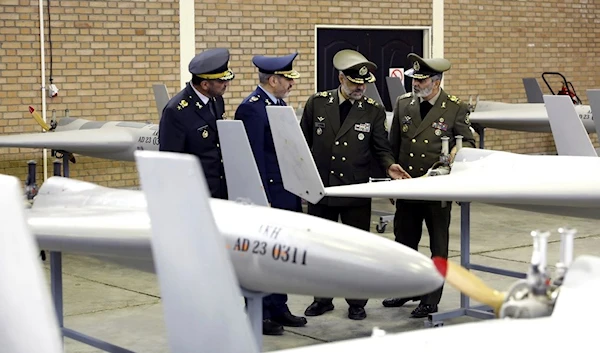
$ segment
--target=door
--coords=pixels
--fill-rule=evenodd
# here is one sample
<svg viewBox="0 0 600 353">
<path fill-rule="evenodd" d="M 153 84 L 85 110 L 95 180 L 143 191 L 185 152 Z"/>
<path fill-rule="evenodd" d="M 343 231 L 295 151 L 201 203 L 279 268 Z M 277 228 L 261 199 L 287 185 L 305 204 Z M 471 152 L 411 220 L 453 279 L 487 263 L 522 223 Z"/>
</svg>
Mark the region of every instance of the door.
<svg viewBox="0 0 600 353">
<path fill-rule="evenodd" d="M 369 60 L 375 63 L 378 67 L 375 73 L 376 79 L 375 83 L 387 111 L 391 111 L 393 107 L 390 100 L 385 78 L 389 73 L 389 68 L 402 68 L 407 69 L 411 67 L 407 56 L 410 52 L 423 56 L 423 38 L 424 30 L 362 29 L 317 28 L 317 90 L 321 91 L 335 88 L 339 85 L 338 72 L 333 66 L 333 56 L 342 49 L 352 49 L 361 53 Z M 405 78 L 405 86 L 410 92 L 411 83 L 409 78 Z"/>
</svg>

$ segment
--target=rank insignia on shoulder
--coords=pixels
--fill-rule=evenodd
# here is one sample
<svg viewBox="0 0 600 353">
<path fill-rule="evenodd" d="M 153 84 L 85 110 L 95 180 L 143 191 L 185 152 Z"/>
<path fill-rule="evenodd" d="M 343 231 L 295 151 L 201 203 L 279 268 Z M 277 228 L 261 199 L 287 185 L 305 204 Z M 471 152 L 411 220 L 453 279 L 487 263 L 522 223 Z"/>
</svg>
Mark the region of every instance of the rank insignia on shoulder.
<svg viewBox="0 0 600 353">
<path fill-rule="evenodd" d="M 371 104 L 372 105 L 378 106 L 378 103 L 373 99 L 369 97 L 370 98 L 366 98 L 367 103 Z"/>
<path fill-rule="evenodd" d="M 178 106 L 178 110 L 180 110 L 188 106 L 188 104 L 186 100 L 181 100 Z"/>
<path fill-rule="evenodd" d="M 315 97 L 326 97 L 330 94 L 326 91 L 322 91 L 324 92 L 317 92 L 315 95 Z"/>
<path fill-rule="evenodd" d="M 251 102 L 255 102 L 259 100 L 260 96 L 253 96 L 248 100 Z"/>
<path fill-rule="evenodd" d="M 407 98 L 412 96 L 412 92 L 408 92 L 404 94 L 400 96 L 399 95 L 399 99 L 402 99 Z"/>
<path fill-rule="evenodd" d="M 457 97 L 453 95 L 452 95 L 448 97 L 449 100 L 453 102 L 458 104 L 460 103 L 460 99 Z"/>
</svg>

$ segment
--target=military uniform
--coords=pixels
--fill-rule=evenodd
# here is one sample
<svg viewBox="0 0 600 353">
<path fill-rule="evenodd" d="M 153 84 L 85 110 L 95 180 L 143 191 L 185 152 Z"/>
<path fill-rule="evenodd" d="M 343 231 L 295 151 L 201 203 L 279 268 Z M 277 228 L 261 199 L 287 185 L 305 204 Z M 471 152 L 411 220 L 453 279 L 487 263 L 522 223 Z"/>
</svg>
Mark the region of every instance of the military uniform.
<svg viewBox="0 0 600 353">
<path fill-rule="evenodd" d="M 235 119 L 243 122 L 263 184 L 268 201 L 272 207 L 298 212 L 302 212 L 301 199 L 297 196 L 284 189 L 276 153 L 265 106 L 272 105 L 286 106 L 285 101 L 274 96 L 259 85 L 249 96 L 244 99 L 235 112 Z M 276 293 L 263 297 L 263 334 L 281 334 L 283 330 L 281 325 L 298 327 L 306 324 L 306 318 L 292 316 L 286 303 L 288 299 L 287 294 L 280 294 Z M 291 68 L 297 53 L 281 57 L 275 57 L 255 56 L 252 61 L 261 73 L 279 75 L 291 80 L 299 78 L 299 73 Z"/>
<path fill-rule="evenodd" d="M 159 126 L 159 150 L 192 154 L 199 158 L 212 198 L 227 199 L 227 189 L 223 164 L 219 141 L 216 121 L 224 118 L 225 114 L 224 100 L 221 96 L 211 97 L 201 97 L 189 81 L 185 88 L 169 100 L 163 111 Z M 212 49 L 199 54 L 190 62 L 189 69 L 192 74 L 204 79 L 217 79 L 225 81 L 233 79 L 235 75 L 227 67 L 230 53 L 225 49 Z"/>
<path fill-rule="evenodd" d="M 456 145 L 455 136 L 462 135 L 464 147 L 475 147 L 475 142 L 470 127 L 468 105 L 456 97 L 447 94 L 443 89 L 439 88 L 439 94 L 433 97 L 435 103 L 424 101 L 410 92 L 398 97 L 395 106 L 390 135 L 390 139 L 394 156 L 398 162 L 413 178 L 423 176 L 440 158 L 442 146 L 442 137 L 447 136 L 449 140 L 449 152 Z M 425 221 L 430 237 L 430 244 L 432 256 L 448 257 L 449 229 L 452 203 L 448 202 L 397 200 L 394 222 L 395 240 L 416 250 L 421 238 L 423 221 Z M 413 54 L 409 54 L 409 59 L 413 60 L 415 66 L 405 74 L 414 79 L 423 80 L 443 72 L 450 68 L 450 63 L 442 59 L 425 60 Z M 424 317 L 429 313 L 437 311 L 437 305 L 441 298 L 443 287 L 421 298 L 421 305 L 412 314 L 416 317 Z M 384 301 L 384 306 L 402 306 L 408 299 L 395 298 Z M 416 301 L 420 298 L 409 298 Z"/>
<path fill-rule="evenodd" d="M 374 158 L 386 172 L 394 160 L 385 127 L 385 110 L 371 98 L 365 96 L 352 102 L 343 96 L 340 88 L 316 93 L 307 100 L 301 121 L 301 127 L 325 187 L 369 182 L 371 171 L 371 162 Z M 370 231 L 371 209 L 371 198 L 324 197 L 317 205 L 308 204 L 308 213 L 337 222 L 340 216 L 343 223 L 366 231 Z M 368 61 L 359 53 L 352 50 L 343 50 L 334 56 L 334 67 L 342 71 L 348 80 L 358 85 L 374 81 L 375 77 L 370 71 L 375 69 L 376 65 Z M 315 298 L 315 302 L 308 307 L 305 314 L 311 316 L 318 315 L 333 309 L 332 298 Z M 367 300 L 346 299 L 350 307 L 350 318 L 361 319 L 365 317 L 364 310 Z M 347 115 L 341 123 L 343 111 L 342 103 L 347 105 Z"/>
</svg>

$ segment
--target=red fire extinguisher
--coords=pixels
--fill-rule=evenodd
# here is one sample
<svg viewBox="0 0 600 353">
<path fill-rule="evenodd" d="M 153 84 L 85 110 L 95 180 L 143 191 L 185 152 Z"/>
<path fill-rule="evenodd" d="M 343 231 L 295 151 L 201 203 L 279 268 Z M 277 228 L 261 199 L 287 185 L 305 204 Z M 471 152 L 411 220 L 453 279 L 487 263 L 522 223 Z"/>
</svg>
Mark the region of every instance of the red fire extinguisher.
<svg viewBox="0 0 600 353">
<path fill-rule="evenodd" d="M 570 90 L 569 90 L 567 86 L 563 84 L 562 88 L 557 92 L 557 95 L 566 95 L 570 96 L 574 104 L 577 104 L 578 102 L 575 93 Z"/>
</svg>

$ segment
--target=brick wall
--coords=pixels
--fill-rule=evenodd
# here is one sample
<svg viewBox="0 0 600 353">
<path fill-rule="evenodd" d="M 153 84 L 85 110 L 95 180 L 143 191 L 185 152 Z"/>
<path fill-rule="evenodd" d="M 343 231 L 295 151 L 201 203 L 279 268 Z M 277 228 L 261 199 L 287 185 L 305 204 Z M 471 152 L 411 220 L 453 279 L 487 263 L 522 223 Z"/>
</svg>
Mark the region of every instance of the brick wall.
<svg viewBox="0 0 600 353">
<path fill-rule="evenodd" d="M 61 89 L 58 97 L 46 100 L 48 118 L 54 109 L 60 119 L 68 108 L 70 116 L 101 120 L 121 120 L 158 121 L 152 90 L 153 83 L 165 83 L 173 96 L 179 89 L 179 46 L 178 1 L 165 0 L 149 1 L 51 1 L 52 81 Z M 593 40 L 600 28 L 595 28 L 600 6 L 585 0 L 572 2 L 540 0 L 501 2 L 478 0 L 447 0 L 445 8 L 445 53 L 455 66 L 445 77 L 445 89 L 465 100 L 478 94 L 481 99 L 511 102 L 526 102 L 521 77 L 539 77 L 543 71 L 559 71 L 566 75 L 586 104 L 585 89 L 597 87 L 599 83 L 594 72 L 600 50 Z M 282 55 L 299 50 L 296 67 L 303 74 L 288 102 L 294 106 L 304 102 L 313 89 L 314 25 L 394 26 L 431 26 L 431 2 L 417 1 L 326 2 L 311 0 L 290 1 L 272 0 L 258 4 L 250 0 L 227 1 L 206 0 L 196 3 L 196 48 L 229 47 L 232 55 L 230 64 L 237 75 L 226 94 L 227 114 L 231 118 L 237 104 L 256 86 L 256 75 L 250 59 L 256 54 Z M 41 111 L 41 77 L 38 2 L 29 0 L 0 0 L 0 134 L 35 132 L 40 131 L 28 112 L 29 104 Z M 138 184 L 135 166 L 132 162 L 115 162 L 77 156 L 77 163 L 71 166 L 71 176 L 109 186 L 133 186 Z M 486 135 L 486 148 L 520 152 L 553 152 L 554 146 L 548 134 L 519 133 L 489 130 Z M 38 149 L 0 149 L 0 173 L 17 175 L 24 181 L 28 159 L 38 160 L 38 181 L 41 177 L 41 153 Z M 50 46 L 48 34 L 48 12 L 44 1 L 46 45 L 46 78 L 50 77 Z M 53 169 L 49 158 L 48 169 Z"/>
</svg>

